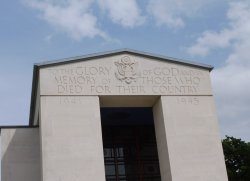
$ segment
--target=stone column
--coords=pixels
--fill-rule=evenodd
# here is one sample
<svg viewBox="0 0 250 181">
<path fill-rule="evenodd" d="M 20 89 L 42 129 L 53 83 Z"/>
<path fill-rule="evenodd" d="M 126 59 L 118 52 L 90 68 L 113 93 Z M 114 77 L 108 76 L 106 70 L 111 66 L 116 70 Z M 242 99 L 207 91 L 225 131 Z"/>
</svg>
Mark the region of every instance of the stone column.
<svg viewBox="0 0 250 181">
<path fill-rule="evenodd" d="M 41 96 L 41 112 L 40 119 L 42 159 L 42 180 L 47 181 L 105 181 L 105 177 L 103 153 L 102 138 L 100 112 L 98 96 Z"/>
<path fill-rule="evenodd" d="M 212 96 L 162 96 L 154 106 L 154 115 L 156 134 L 157 143 L 162 181 L 212 181 L 228 181 L 224 159 L 215 110 L 214 101 Z"/>
</svg>

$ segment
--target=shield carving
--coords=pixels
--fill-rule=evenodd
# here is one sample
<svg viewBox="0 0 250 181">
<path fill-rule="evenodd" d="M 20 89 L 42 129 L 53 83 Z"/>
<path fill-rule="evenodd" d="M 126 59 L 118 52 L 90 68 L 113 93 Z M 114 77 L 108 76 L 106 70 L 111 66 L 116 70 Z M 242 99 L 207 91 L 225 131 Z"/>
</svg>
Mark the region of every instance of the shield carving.
<svg viewBox="0 0 250 181">
<path fill-rule="evenodd" d="M 129 84 L 134 81 L 134 82 L 136 81 L 137 73 L 137 67 L 138 63 L 136 62 L 128 56 L 123 56 L 120 61 L 116 61 L 115 64 L 117 67 L 117 71 L 115 73 L 116 78 L 121 81 L 126 83 Z"/>
</svg>

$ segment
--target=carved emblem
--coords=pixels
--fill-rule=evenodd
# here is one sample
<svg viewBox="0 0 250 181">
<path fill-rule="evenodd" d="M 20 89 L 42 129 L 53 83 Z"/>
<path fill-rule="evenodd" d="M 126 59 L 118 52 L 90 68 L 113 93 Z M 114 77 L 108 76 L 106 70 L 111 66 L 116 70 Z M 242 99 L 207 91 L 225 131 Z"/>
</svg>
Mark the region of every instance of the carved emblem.
<svg viewBox="0 0 250 181">
<path fill-rule="evenodd" d="M 138 63 L 136 62 L 128 56 L 123 56 L 120 61 L 115 62 L 115 64 L 117 67 L 117 72 L 115 72 L 115 75 L 118 80 L 126 82 L 128 84 L 129 84 L 134 81 L 136 81 L 137 73 L 137 67 Z"/>
</svg>

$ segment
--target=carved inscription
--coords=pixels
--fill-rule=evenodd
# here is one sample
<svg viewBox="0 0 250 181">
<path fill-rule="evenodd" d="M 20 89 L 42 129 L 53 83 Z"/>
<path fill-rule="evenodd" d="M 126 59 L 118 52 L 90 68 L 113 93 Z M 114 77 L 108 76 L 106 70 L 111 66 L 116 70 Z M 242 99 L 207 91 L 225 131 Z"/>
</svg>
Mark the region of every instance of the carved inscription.
<svg viewBox="0 0 250 181">
<path fill-rule="evenodd" d="M 165 66 L 167 67 L 155 67 L 151 69 L 145 70 L 143 70 L 142 76 L 138 78 L 138 82 L 142 84 L 145 84 L 153 86 L 152 87 L 151 91 L 156 94 L 185 94 L 194 93 L 194 94 L 198 92 L 200 81 L 200 76 L 202 76 L 202 72 L 190 70 L 181 69 L 176 67 L 169 67 Z"/>
<path fill-rule="evenodd" d="M 177 98 L 177 102 L 178 104 L 191 105 L 199 105 L 200 99 L 199 101 L 199 97 L 190 97 L 192 96 L 188 97 L 186 97 L 182 96 L 184 97 L 179 97 Z"/>
<path fill-rule="evenodd" d="M 81 105 L 83 101 L 82 101 L 81 97 L 77 96 L 60 96 L 59 99 L 59 103 L 62 105 Z"/>
<path fill-rule="evenodd" d="M 49 76 L 52 81 L 53 90 L 55 94 L 64 95 L 115 95 L 120 94 L 131 95 L 192 95 L 199 94 L 202 82 L 205 78 L 204 72 L 200 70 L 177 65 L 161 63 L 150 64 L 145 66 L 144 62 L 135 61 L 134 59 L 129 56 L 125 56 L 119 59 L 107 62 L 107 64 L 86 64 L 83 62 L 72 65 L 60 66 L 56 68 L 51 68 L 47 69 Z"/>
<path fill-rule="evenodd" d="M 109 87 L 110 80 L 109 78 L 111 70 L 111 67 L 107 66 L 78 66 L 76 67 L 71 67 L 56 69 L 49 69 L 50 74 L 54 79 L 54 83 L 56 84 L 57 88 L 57 93 L 60 94 L 79 94 L 87 92 L 90 88 L 90 92 L 101 93 L 106 92 L 104 93 L 110 92 Z M 96 77 L 102 77 L 102 79 L 97 81 Z"/>
</svg>

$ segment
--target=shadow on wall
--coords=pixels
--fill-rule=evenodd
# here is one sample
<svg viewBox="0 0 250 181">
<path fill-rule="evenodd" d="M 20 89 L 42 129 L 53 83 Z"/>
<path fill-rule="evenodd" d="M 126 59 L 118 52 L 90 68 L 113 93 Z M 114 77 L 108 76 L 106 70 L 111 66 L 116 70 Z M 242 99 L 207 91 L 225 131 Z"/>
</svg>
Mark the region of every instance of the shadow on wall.
<svg viewBox="0 0 250 181">
<path fill-rule="evenodd" d="M 40 156 L 40 150 L 39 129 L 37 128 L 19 128 L 15 129 L 1 129 L 1 151 L 2 156 L 1 165 L 1 181 L 41 181 Z"/>
</svg>

